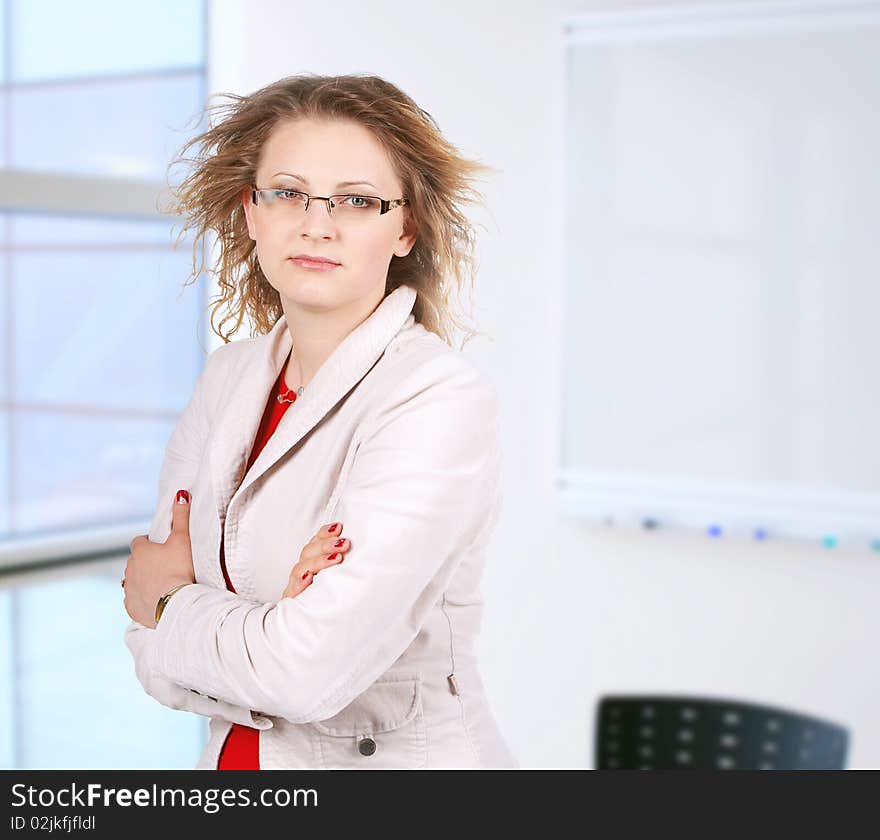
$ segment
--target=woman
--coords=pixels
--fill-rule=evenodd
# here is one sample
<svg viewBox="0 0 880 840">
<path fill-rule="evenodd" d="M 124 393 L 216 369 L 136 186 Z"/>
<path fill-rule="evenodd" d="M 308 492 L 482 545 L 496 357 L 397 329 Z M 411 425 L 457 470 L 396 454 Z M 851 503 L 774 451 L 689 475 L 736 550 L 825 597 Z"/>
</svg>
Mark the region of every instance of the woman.
<svg viewBox="0 0 880 840">
<path fill-rule="evenodd" d="M 260 335 L 223 345 L 211 354 L 167 446 L 151 533 L 134 538 L 123 584 L 130 624 L 125 637 L 143 688 L 160 703 L 210 717 L 210 735 L 198 769 L 417 768 L 517 768 L 488 707 L 474 652 L 482 611 L 480 581 L 501 498 L 497 398 L 491 382 L 449 344 L 448 285 L 473 266 L 472 230 L 457 204 L 478 195 L 467 179 L 486 166 L 460 158 L 429 116 L 394 85 L 372 76 L 286 78 L 236 102 L 229 117 L 196 139 L 206 149 L 179 190 L 174 212 L 218 237 L 220 298 L 238 327 L 248 312 Z"/>
</svg>

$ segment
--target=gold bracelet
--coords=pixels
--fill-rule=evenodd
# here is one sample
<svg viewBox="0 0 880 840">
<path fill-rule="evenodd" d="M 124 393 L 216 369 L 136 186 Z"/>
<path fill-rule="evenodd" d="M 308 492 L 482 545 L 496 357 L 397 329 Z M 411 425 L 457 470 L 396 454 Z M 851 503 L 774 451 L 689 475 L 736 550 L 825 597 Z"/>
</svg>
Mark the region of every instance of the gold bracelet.
<svg viewBox="0 0 880 840">
<path fill-rule="evenodd" d="M 189 584 L 190 583 L 183 583 L 173 588 L 161 596 L 158 600 L 156 609 L 155 620 L 157 624 L 171 596 L 180 589 Z"/>
</svg>

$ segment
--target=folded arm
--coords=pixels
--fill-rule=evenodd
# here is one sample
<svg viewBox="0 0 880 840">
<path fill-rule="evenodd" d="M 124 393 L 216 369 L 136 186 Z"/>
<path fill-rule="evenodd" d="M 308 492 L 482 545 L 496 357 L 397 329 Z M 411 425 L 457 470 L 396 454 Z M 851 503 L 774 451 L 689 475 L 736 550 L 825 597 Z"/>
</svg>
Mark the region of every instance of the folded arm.
<svg viewBox="0 0 880 840">
<path fill-rule="evenodd" d="M 389 668 L 412 642 L 434 604 L 442 595 L 465 550 L 481 532 L 500 469 L 497 427 L 497 402 L 493 386 L 473 368 L 440 357 L 425 364 L 402 382 L 363 437 L 333 517 L 344 522 L 354 541 L 345 561 L 294 599 L 267 604 L 245 602 L 228 592 L 200 584 L 184 587 L 169 601 L 148 651 L 151 672 L 237 706 L 254 709 L 295 722 L 326 719 L 345 707 Z"/>
<path fill-rule="evenodd" d="M 216 363 L 217 355 L 226 351 L 224 345 L 212 353 L 196 383 L 190 400 L 182 413 L 168 441 L 158 483 L 158 500 L 148 537 L 155 542 L 164 542 L 170 533 L 173 498 L 177 489 L 190 487 L 194 481 L 207 437 L 211 407 L 206 404 L 207 383 L 219 373 Z M 270 721 L 246 708 L 201 694 L 184 679 L 173 682 L 150 668 L 148 661 L 148 651 L 155 630 L 133 620 L 125 630 L 124 641 L 133 657 L 136 676 L 148 694 L 167 707 L 235 722 L 262 729 L 272 727 Z"/>
<path fill-rule="evenodd" d="M 146 693 L 165 706 L 170 708 L 221 719 L 259 729 L 271 728 L 273 724 L 268 718 L 248 709 L 202 693 L 175 683 L 150 669 L 148 663 L 148 655 L 145 649 L 154 630 L 135 623 L 126 630 L 125 641 L 134 659 L 136 674 Z"/>
</svg>

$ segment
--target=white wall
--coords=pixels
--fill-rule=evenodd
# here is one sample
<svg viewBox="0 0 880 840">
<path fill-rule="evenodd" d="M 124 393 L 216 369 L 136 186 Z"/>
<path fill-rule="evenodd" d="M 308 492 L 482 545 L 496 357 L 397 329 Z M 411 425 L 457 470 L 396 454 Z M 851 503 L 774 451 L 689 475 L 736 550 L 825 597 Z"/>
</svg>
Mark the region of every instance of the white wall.
<svg viewBox="0 0 880 840">
<path fill-rule="evenodd" d="M 501 392 L 506 470 L 505 503 L 485 584 L 486 608 L 481 648 L 484 676 L 501 728 L 524 768 L 592 767 L 592 733 L 597 696 L 607 692 L 683 692 L 774 704 L 829 717 L 852 728 L 849 767 L 880 767 L 880 725 L 872 711 L 880 705 L 874 638 L 880 629 L 878 612 L 869 608 L 880 585 L 880 564 L 871 555 L 769 544 L 708 543 L 706 538 L 670 533 L 623 533 L 566 520 L 557 515 L 554 487 L 559 415 L 561 239 L 562 18 L 579 11 L 663 4 L 612 2 L 486 2 L 409 3 L 339 0 L 330 6 L 275 0 L 212 0 L 209 91 L 249 92 L 282 76 L 298 73 L 375 72 L 400 86 L 436 118 L 448 139 L 503 172 L 484 188 L 490 211 L 473 217 L 489 229 L 482 236 L 475 314 L 480 327 L 495 337 L 494 343 L 475 338 L 464 351 L 491 375 Z M 522 190 L 540 190 L 545 196 L 537 212 L 523 212 Z"/>
</svg>

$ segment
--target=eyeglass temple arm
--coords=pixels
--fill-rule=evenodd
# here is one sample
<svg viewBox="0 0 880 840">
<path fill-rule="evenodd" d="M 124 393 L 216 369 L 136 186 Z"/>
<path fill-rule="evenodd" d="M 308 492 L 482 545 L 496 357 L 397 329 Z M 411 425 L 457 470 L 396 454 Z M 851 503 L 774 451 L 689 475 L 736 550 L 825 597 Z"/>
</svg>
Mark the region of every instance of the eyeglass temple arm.
<svg viewBox="0 0 880 840">
<path fill-rule="evenodd" d="M 380 215 L 385 213 L 394 208 L 408 204 L 408 199 L 402 198 L 395 200 L 386 200 L 380 199 L 381 202 Z"/>
</svg>

